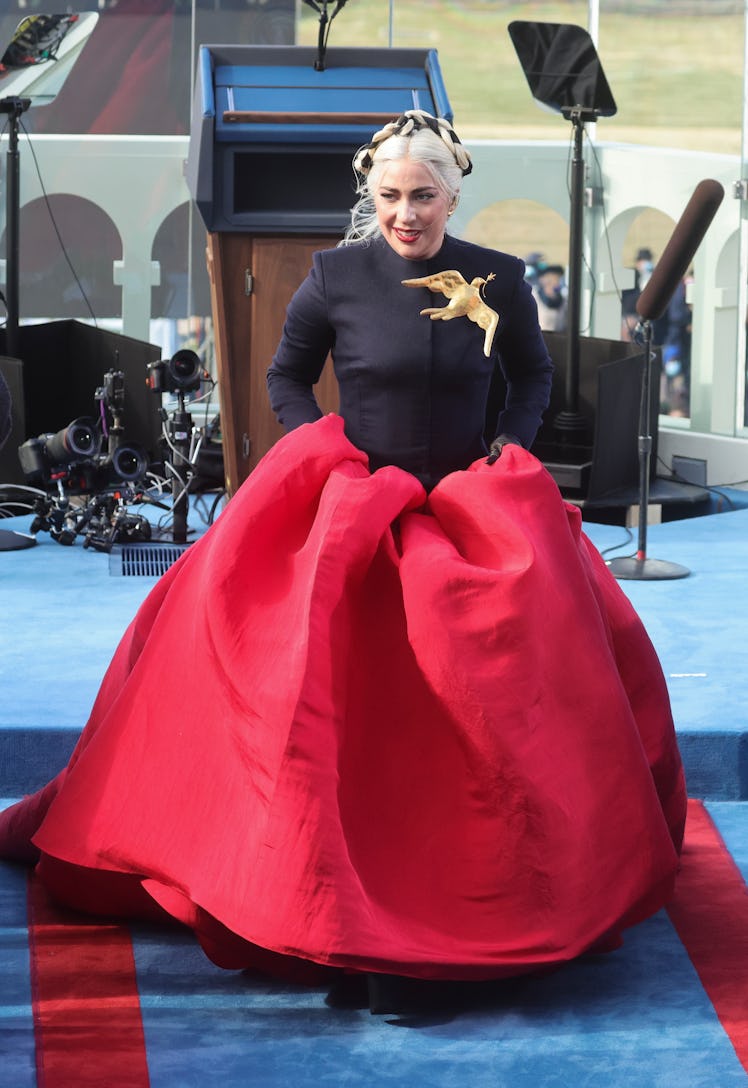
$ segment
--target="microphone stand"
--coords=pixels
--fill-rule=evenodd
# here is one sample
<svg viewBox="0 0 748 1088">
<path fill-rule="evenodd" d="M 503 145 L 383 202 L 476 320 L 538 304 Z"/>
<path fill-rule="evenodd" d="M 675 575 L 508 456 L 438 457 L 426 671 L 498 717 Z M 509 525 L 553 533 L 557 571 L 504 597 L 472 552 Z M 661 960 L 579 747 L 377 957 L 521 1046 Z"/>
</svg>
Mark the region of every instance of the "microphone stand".
<svg viewBox="0 0 748 1088">
<path fill-rule="evenodd" d="M 643 336 L 644 354 L 642 373 L 638 444 L 639 460 L 639 499 L 638 544 L 635 556 L 616 557 L 608 562 L 608 568 L 616 578 L 635 580 L 661 580 L 682 578 L 690 574 L 689 569 L 676 563 L 650 558 L 646 555 L 647 543 L 647 520 L 652 447 L 651 422 L 652 353 L 652 322 L 646 318 L 637 327 L 637 336 Z"/>
<path fill-rule="evenodd" d="M 320 14 L 318 34 L 317 56 L 314 63 L 314 71 L 325 71 L 325 59 L 331 22 L 348 0 L 336 0 L 335 7 L 332 13 L 328 15 L 328 6 L 329 0 L 304 0 L 308 5 Z"/>
</svg>

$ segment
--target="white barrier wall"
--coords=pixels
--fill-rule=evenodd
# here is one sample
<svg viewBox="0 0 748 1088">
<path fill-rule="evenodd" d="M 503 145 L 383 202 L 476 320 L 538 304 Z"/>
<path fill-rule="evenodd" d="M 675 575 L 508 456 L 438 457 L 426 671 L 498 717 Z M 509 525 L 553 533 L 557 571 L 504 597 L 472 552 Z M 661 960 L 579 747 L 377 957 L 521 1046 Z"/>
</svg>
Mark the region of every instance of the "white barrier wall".
<svg viewBox="0 0 748 1088">
<path fill-rule="evenodd" d="M 710 483 L 748 477 L 748 445 L 743 416 L 746 294 L 743 202 L 733 193 L 742 173 L 738 157 L 614 144 L 597 144 L 592 155 L 587 141 L 584 147 L 589 194 L 603 191 L 602 203 L 593 197 L 585 213 L 585 277 L 582 305 L 592 335 L 617 339 L 620 333 L 620 290 L 631 285 L 631 273 L 623 268 L 621 254 L 628 228 L 644 208 L 658 209 L 676 223 L 700 179 L 714 178 L 723 184 L 726 195 L 694 259 L 693 313 L 693 358 L 690 421 L 662 421 L 662 455 L 709 448 Z M 159 282 L 160 268 L 153 258 L 154 239 L 169 214 L 191 202 L 183 171 L 188 148 L 187 137 L 97 136 L 38 136 L 33 137 L 34 160 L 24 136 L 20 140 L 22 204 L 43 196 L 36 163 L 47 194 L 73 194 L 95 204 L 112 221 L 122 243 L 121 255 L 112 266 L 112 283 L 121 289 L 121 332 L 139 339 L 149 340 L 151 314 L 151 287 Z M 568 223 L 570 208 L 568 184 L 569 141 L 516 143 L 499 141 L 468 142 L 476 167 L 449 228 L 459 235 L 485 207 L 513 199 L 531 200 L 548 207 Z M 725 437 L 744 440 L 725 447 Z M 1 208 L 0 222 L 4 231 L 5 209 Z M 21 319 L 23 323 L 23 286 L 21 282 Z"/>
</svg>

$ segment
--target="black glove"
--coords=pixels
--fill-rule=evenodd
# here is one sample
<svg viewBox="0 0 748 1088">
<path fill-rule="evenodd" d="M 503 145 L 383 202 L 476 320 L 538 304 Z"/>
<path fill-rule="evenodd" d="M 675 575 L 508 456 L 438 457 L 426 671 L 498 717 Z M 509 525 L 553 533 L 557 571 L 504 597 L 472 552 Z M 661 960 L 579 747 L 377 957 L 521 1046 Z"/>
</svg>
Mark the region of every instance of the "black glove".
<svg viewBox="0 0 748 1088">
<path fill-rule="evenodd" d="M 491 443 L 490 450 L 486 463 L 490 465 L 494 464 L 500 458 L 503 448 L 507 445 L 523 445 L 516 436 L 509 434 L 501 434 Z"/>
</svg>

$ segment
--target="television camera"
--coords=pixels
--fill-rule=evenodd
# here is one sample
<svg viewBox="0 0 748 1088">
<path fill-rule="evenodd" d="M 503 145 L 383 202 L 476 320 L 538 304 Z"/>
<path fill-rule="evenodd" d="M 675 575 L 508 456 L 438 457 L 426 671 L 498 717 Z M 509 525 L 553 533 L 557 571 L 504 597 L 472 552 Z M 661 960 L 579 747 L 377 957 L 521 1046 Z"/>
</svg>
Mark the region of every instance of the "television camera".
<svg viewBox="0 0 748 1088">
<path fill-rule="evenodd" d="M 204 370 L 197 354 L 190 349 L 180 349 L 168 360 L 161 360 L 148 365 L 148 383 L 153 393 L 162 393 L 183 394 L 199 390 L 204 376 Z"/>
<path fill-rule="evenodd" d="M 25 441 L 18 449 L 20 463 L 28 484 L 46 494 L 36 497 L 31 532 L 47 531 L 61 544 L 70 545 L 78 535 L 84 535 L 84 546 L 109 551 L 117 539 L 150 540 L 150 524 L 144 517 L 127 513 L 127 504 L 142 498 L 142 485 L 149 467 L 149 458 L 142 448 L 125 440 L 123 421 L 125 392 L 123 371 L 112 370 L 105 373 L 102 386 L 95 391 L 95 398 L 100 404 L 100 418 L 79 417 L 55 433 L 43 434 Z M 69 498 L 74 495 L 88 497 L 84 504 L 72 504 Z"/>
<path fill-rule="evenodd" d="M 69 545 L 82 534 L 84 547 L 108 551 L 119 541 L 137 542 L 151 540 L 151 524 L 144 516 L 128 513 L 127 504 L 156 501 L 144 493 L 144 482 L 151 466 L 143 448 L 126 440 L 123 422 L 125 394 L 123 371 L 108 371 L 94 396 L 99 405 L 99 418 L 80 416 L 58 431 L 29 439 L 19 447 L 19 459 L 28 483 L 42 492 L 35 501 L 31 532 L 47 531 L 61 544 Z M 199 390 L 207 375 L 196 352 L 184 348 L 168 359 L 148 364 L 146 384 L 155 394 L 176 394 L 178 407 L 170 413 L 161 405 L 165 451 L 163 467 L 172 480 L 172 534 L 174 542 L 187 542 L 188 491 L 194 480 L 203 436 L 199 432 L 196 448 L 192 448 L 194 429 L 191 415 L 185 408 L 185 395 Z M 86 496 L 83 503 L 72 503 L 71 496 Z"/>
<path fill-rule="evenodd" d="M 187 518 L 190 486 L 194 473 L 194 462 L 198 451 L 191 448 L 194 427 L 192 417 L 185 407 L 185 394 L 199 390 L 202 382 L 207 376 L 198 355 L 192 349 L 180 349 L 169 359 L 149 364 L 149 384 L 152 391 L 158 394 L 169 393 L 177 395 L 177 407 L 170 416 L 163 408 L 164 436 L 171 456 L 165 466 L 172 478 L 172 536 L 175 543 L 185 543 L 187 538 Z"/>
<path fill-rule="evenodd" d="M 124 405 L 124 374 L 120 371 L 109 371 L 104 376 L 104 385 L 95 392 L 95 399 L 101 403 L 101 417 L 99 421 L 91 417 L 79 417 L 55 433 L 29 439 L 20 446 L 18 452 L 22 469 L 29 484 L 47 490 L 59 491 L 61 485 L 70 494 L 86 494 L 138 483 L 144 478 L 149 464 L 147 455 L 140 446 L 125 442 L 122 416 Z"/>
</svg>

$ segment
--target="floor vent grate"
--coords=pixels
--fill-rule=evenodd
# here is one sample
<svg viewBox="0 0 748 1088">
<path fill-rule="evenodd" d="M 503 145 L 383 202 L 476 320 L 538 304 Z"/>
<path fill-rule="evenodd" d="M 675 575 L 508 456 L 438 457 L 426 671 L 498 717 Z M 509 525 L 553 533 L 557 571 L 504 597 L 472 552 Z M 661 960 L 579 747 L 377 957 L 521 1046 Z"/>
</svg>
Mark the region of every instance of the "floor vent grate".
<svg viewBox="0 0 748 1088">
<path fill-rule="evenodd" d="M 124 545 L 120 548 L 114 549 L 110 552 L 109 570 L 111 576 L 133 576 L 160 577 L 185 551 L 188 545 L 170 544 L 152 544 Z"/>
</svg>

